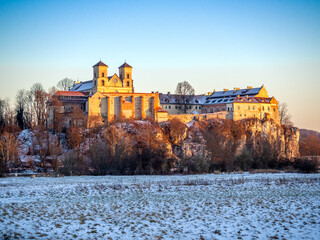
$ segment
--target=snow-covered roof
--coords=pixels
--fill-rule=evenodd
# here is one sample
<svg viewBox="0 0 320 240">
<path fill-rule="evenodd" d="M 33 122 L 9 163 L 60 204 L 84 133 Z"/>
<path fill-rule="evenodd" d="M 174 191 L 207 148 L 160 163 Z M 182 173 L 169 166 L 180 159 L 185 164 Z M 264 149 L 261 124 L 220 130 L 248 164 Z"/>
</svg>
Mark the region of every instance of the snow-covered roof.
<svg viewBox="0 0 320 240">
<path fill-rule="evenodd" d="M 91 91 L 93 87 L 93 80 L 88 80 L 90 81 L 81 82 L 74 85 L 70 90 L 71 91 Z"/>
<path fill-rule="evenodd" d="M 235 97 L 239 95 L 240 96 L 246 96 L 246 95 L 250 96 L 254 96 L 258 94 L 262 87 L 257 87 L 259 88 L 252 88 L 240 89 L 221 91 L 216 91 L 209 94 L 208 98 L 211 99 L 218 98 Z"/>
<path fill-rule="evenodd" d="M 213 92 L 208 95 L 195 95 L 188 98 L 187 99 L 189 100 L 188 104 L 202 104 L 200 105 L 223 104 L 232 103 L 238 96 L 243 97 L 247 96 L 249 97 L 253 97 L 257 95 L 260 91 L 262 87 L 257 87 L 259 88 L 253 88 L 239 89 L 229 90 L 225 89 L 225 91 L 217 91 Z M 160 93 L 159 96 L 161 105 L 162 104 L 182 104 L 181 100 L 179 100 L 179 95 L 173 94 L 167 93 L 169 94 L 164 94 Z"/>
</svg>

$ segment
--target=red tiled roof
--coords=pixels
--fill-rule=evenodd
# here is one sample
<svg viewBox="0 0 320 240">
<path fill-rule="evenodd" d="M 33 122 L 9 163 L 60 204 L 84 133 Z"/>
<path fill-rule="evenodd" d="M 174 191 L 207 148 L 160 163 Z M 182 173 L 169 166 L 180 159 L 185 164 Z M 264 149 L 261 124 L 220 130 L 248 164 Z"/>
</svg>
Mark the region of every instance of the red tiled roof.
<svg viewBox="0 0 320 240">
<path fill-rule="evenodd" d="M 248 103 L 270 103 L 270 102 L 272 98 L 256 97 L 240 97 L 242 96 L 238 97 L 234 100 L 234 102 L 241 103 L 241 102 Z"/>
<path fill-rule="evenodd" d="M 125 63 L 120 66 L 119 68 L 126 67 L 132 68 L 130 65 L 125 62 Z"/>
<path fill-rule="evenodd" d="M 82 97 L 86 97 L 89 93 L 84 92 L 72 91 L 57 91 L 55 95 L 56 96 L 67 96 Z"/>
<path fill-rule="evenodd" d="M 272 98 L 268 98 L 258 97 L 254 97 L 256 98 L 258 102 L 265 103 L 270 103 Z"/>
<path fill-rule="evenodd" d="M 158 112 L 167 112 L 167 111 L 160 107 L 156 107 L 155 110 Z"/>
</svg>

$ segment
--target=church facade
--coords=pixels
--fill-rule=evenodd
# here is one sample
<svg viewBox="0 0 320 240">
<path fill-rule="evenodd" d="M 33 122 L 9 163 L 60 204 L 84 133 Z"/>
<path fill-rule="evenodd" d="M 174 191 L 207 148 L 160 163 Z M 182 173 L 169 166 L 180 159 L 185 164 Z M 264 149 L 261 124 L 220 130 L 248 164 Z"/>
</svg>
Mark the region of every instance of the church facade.
<svg viewBox="0 0 320 240">
<path fill-rule="evenodd" d="M 74 86 L 68 91 L 59 91 L 52 97 L 62 103 L 59 112 L 63 117 L 64 126 L 67 127 L 71 120 L 68 116 L 73 111 L 81 109 L 86 115 L 87 126 L 100 125 L 111 121 L 125 119 L 150 119 L 156 121 L 162 121 L 167 119 L 167 112 L 160 108 L 159 93 L 135 93 L 133 84 L 132 73 L 132 67 L 126 62 L 119 67 L 119 74 L 108 75 L 108 66 L 101 61 L 93 66 L 93 79 L 85 82 L 75 82 Z M 53 103 L 49 109 L 49 124 L 53 125 L 54 111 Z"/>
</svg>

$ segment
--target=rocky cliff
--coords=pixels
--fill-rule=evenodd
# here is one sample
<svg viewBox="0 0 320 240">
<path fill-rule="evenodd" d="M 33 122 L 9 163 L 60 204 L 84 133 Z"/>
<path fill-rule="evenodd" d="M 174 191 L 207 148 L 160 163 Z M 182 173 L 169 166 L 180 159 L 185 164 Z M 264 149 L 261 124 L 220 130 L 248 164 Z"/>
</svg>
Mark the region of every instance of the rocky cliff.
<svg viewBox="0 0 320 240">
<path fill-rule="evenodd" d="M 299 138 L 300 134 L 298 128 L 286 126 L 280 126 L 271 120 L 259 120 L 255 119 L 233 122 L 229 120 L 220 120 L 203 121 L 194 121 L 187 124 L 180 124 L 168 122 L 160 125 L 162 130 L 171 144 L 172 144 L 172 152 L 176 157 L 181 158 L 197 156 L 198 155 L 209 156 L 208 141 L 215 141 L 218 140 L 210 137 L 211 132 L 217 138 L 223 137 L 222 141 L 222 145 L 234 145 L 235 156 L 238 156 L 245 151 L 255 152 L 257 154 L 262 154 L 267 151 L 276 158 L 281 159 L 288 159 L 292 161 L 300 156 L 299 151 Z M 217 148 L 219 147 L 217 143 Z"/>
</svg>

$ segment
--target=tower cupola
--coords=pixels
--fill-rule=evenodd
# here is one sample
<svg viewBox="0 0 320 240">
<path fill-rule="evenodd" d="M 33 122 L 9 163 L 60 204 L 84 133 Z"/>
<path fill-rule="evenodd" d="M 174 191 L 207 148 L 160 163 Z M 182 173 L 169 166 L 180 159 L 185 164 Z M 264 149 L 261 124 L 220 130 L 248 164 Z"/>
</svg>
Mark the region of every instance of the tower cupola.
<svg viewBox="0 0 320 240">
<path fill-rule="evenodd" d="M 132 68 L 129 64 L 125 62 L 125 63 L 120 66 L 119 69 L 119 76 L 123 83 L 123 87 L 130 88 L 132 89 L 132 92 L 134 92 L 132 76 Z"/>
</svg>

